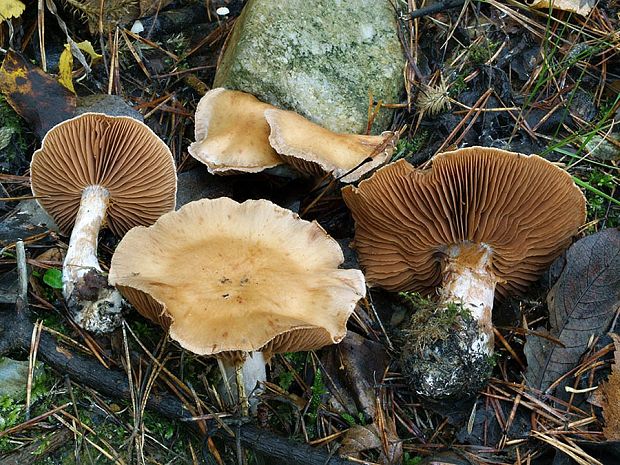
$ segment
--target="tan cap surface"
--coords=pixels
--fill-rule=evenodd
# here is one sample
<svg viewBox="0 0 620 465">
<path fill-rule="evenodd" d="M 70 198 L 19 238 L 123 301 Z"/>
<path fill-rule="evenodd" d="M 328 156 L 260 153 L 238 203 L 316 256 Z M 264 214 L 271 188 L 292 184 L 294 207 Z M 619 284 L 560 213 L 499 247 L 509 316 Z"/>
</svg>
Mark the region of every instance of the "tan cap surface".
<svg viewBox="0 0 620 465">
<path fill-rule="evenodd" d="M 361 182 L 358 188 L 348 186 L 343 189 L 343 196 L 355 219 L 355 244 L 368 282 L 393 291 L 411 290 L 429 293 L 442 282 L 442 261 L 449 245 L 467 242 L 488 244 L 492 251 L 492 270 L 499 280 L 497 287 L 500 294 L 523 290 L 542 273 L 570 242 L 586 219 L 585 198 L 566 172 L 537 155 L 527 156 L 490 148 L 473 147 L 441 154 L 435 157 L 429 170 L 418 170 L 402 160 L 382 168 L 369 179 Z"/>
<path fill-rule="evenodd" d="M 206 165 L 209 171 L 214 174 L 232 174 L 240 172 L 259 172 L 283 163 L 283 161 L 269 144 L 269 127 L 263 115 L 265 110 L 274 107 L 260 101 L 251 94 L 217 87 L 206 93 L 201 99 L 197 107 L 195 117 L 195 142 L 189 146 L 188 151 L 196 159 Z"/>
<path fill-rule="evenodd" d="M 31 164 L 31 175 L 32 191 L 41 205 L 54 219 L 63 232 L 68 233 L 72 228 L 80 203 L 82 192 L 88 185 L 100 185 L 109 191 L 109 203 L 106 213 L 108 227 L 118 236 L 137 225 L 151 224 L 160 216 L 174 208 L 176 192 L 176 172 L 172 154 L 164 142 L 144 124 L 130 117 L 116 117 L 93 113 L 87 113 L 63 122 L 51 129 L 43 139 L 41 148 L 34 153 Z"/>
<path fill-rule="evenodd" d="M 265 117 L 271 129 L 269 141 L 273 147 L 285 161 L 301 172 L 312 175 L 321 175 L 325 173 L 329 173 L 345 182 L 354 182 L 366 173 L 386 162 L 394 151 L 395 138 L 393 133 L 377 136 L 335 133 L 314 123 L 294 112 L 276 109 L 265 110 Z M 349 172 L 362 163 L 360 167 L 349 173 Z M 367 158 L 373 158 L 362 164 Z"/>
<path fill-rule="evenodd" d="M 264 350 L 268 353 L 315 349 L 341 340 L 346 332 L 346 323 L 358 300 L 366 294 L 364 278 L 361 271 L 338 269 L 344 258 L 339 245 L 315 222 L 303 221 L 294 213 L 265 200 L 249 200 L 240 204 L 226 197 L 190 202 L 177 211 L 163 215 L 153 226 L 132 229 L 120 242 L 113 257 L 109 279 L 144 316 L 166 327 L 170 324 L 170 335 L 184 347 L 198 354 L 215 354 L 220 352 Z"/>
</svg>

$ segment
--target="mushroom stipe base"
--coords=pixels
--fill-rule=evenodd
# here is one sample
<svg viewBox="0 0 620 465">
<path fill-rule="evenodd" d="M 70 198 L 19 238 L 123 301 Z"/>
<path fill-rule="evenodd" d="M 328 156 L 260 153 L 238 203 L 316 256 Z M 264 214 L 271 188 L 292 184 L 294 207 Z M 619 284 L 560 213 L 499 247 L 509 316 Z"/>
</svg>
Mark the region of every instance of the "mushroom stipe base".
<svg viewBox="0 0 620 465">
<path fill-rule="evenodd" d="M 405 343 L 401 357 L 402 372 L 417 393 L 424 397 L 436 400 L 455 400 L 471 397 L 483 388 L 491 374 L 495 363 L 494 358 L 481 346 L 474 350 L 480 337 L 479 323 L 472 316 L 460 313 L 450 328 L 445 328 L 444 337 L 433 341 L 421 341 L 419 337 L 408 338 Z M 440 316 L 431 319 L 421 328 L 413 315 L 412 326 L 418 333 L 423 333 L 425 328 L 436 324 Z"/>
<path fill-rule="evenodd" d="M 414 336 L 407 341 L 403 354 L 403 374 L 408 377 L 418 394 L 438 400 L 466 397 L 479 391 L 486 383 L 492 371 L 494 336 L 491 318 L 495 287 L 497 280 L 491 271 L 493 250 L 486 244 L 465 242 L 449 246 L 444 250 L 443 277 L 443 287 L 440 292 L 440 300 L 435 309 L 426 309 L 430 314 L 424 324 L 420 325 L 420 315 L 412 319 L 408 333 Z M 441 335 L 434 340 L 428 341 L 428 334 Z"/>
<path fill-rule="evenodd" d="M 124 305 L 122 297 L 116 289 L 108 285 L 107 279 L 99 265 L 97 254 L 98 234 L 105 220 L 106 212 L 109 200 L 109 193 L 107 189 L 97 185 L 87 187 L 83 190 L 80 205 L 72 232 L 68 249 L 63 266 L 63 293 L 70 311 L 75 322 L 81 327 L 89 331 L 104 333 L 109 332 L 118 327 L 121 322 L 121 315 Z"/>
</svg>

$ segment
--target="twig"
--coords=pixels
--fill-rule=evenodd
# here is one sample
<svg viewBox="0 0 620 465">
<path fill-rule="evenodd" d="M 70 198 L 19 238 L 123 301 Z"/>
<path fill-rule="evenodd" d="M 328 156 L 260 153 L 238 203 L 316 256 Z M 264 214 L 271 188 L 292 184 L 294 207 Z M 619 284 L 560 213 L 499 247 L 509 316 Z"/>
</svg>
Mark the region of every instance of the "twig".
<svg viewBox="0 0 620 465">
<path fill-rule="evenodd" d="M 22 311 L 26 309 L 28 305 L 28 298 L 27 294 L 28 286 L 28 279 L 27 266 L 24 243 L 21 239 L 16 242 L 16 256 L 18 279 L 18 294 L 16 302 L 16 308 L 18 311 Z"/>
<path fill-rule="evenodd" d="M 440 1 L 429 6 L 412 11 L 408 15 L 407 19 L 414 19 L 433 14 L 461 6 L 465 3 L 465 0 L 443 0 L 445 1 Z"/>
<path fill-rule="evenodd" d="M 108 397 L 127 400 L 130 396 L 130 389 L 126 374 L 118 370 L 104 369 L 98 361 L 78 353 L 72 353 L 65 347 L 59 344 L 55 338 L 46 332 L 41 332 L 38 352 L 38 358 L 55 370 L 66 375 L 79 384 L 87 386 Z M 243 424 L 238 429 L 234 438 L 223 428 L 219 428 L 213 434 L 230 443 L 235 444 L 237 435 L 244 446 L 269 457 L 280 459 L 280 463 L 294 463 L 298 465 L 353 465 L 352 461 L 342 458 L 330 456 L 326 451 L 292 441 L 248 424 Z M 28 312 L 0 311 L 0 355 L 8 350 L 17 350 L 28 351 L 30 347 L 30 337 L 34 327 L 30 321 Z M 151 392 L 147 405 L 149 409 L 171 419 L 180 420 L 196 416 L 196 412 L 192 411 L 177 398 L 169 394 Z"/>
</svg>

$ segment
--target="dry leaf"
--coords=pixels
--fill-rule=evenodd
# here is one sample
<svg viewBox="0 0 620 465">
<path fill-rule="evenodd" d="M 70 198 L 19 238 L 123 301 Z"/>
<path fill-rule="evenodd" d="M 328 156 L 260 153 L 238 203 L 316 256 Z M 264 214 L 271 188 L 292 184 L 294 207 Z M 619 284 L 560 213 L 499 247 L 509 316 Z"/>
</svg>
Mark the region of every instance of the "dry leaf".
<svg viewBox="0 0 620 465">
<path fill-rule="evenodd" d="M 585 16 L 589 14 L 596 2 L 596 0 L 535 0 L 530 6 L 537 9 L 547 9 L 552 8 L 576 13 Z"/>
<path fill-rule="evenodd" d="M 0 23 L 8 19 L 12 18 L 16 18 L 20 16 L 24 12 L 25 8 L 25 4 L 18 0 L 0 0 Z"/>
<path fill-rule="evenodd" d="M 59 60 L 59 77 L 58 79 L 59 83 L 72 92 L 75 93 L 72 79 L 73 65 L 73 57 L 70 44 L 66 43 Z M 91 63 L 98 59 L 102 58 L 102 55 L 96 53 L 90 41 L 86 40 L 75 44 L 78 49 L 88 54 L 91 59 Z"/>
<path fill-rule="evenodd" d="M 30 126 L 39 138 L 43 137 L 53 126 L 73 116 L 75 111 L 76 101 L 75 95 L 62 86 L 53 78 L 45 73 L 39 68 L 33 65 L 18 52 L 11 50 L 6 54 L 0 70 L 0 91 L 5 95 L 6 99 L 11 106 Z"/>
<path fill-rule="evenodd" d="M 349 407 L 349 399 L 355 403 L 357 411 L 363 412 L 367 417 L 374 418 L 375 414 L 376 386 L 380 384 L 384 373 L 389 362 L 389 358 L 383 345 L 369 340 L 352 331 L 348 331 L 346 337 L 337 345 L 331 347 L 323 353 L 322 361 L 329 375 L 328 387 L 338 402 L 344 407 Z"/>
<path fill-rule="evenodd" d="M 620 440 L 620 336 L 616 334 L 611 334 L 615 346 L 614 363 L 607 381 L 600 386 L 600 401 L 603 412 L 603 416 L 606 424 L 603 428 L 603 432 L 607 440 Z"/>
<path fill-rule="evenodd" d="M 608 228 L 580 240 L 571 246 L 566 255 L 566 264 L 558 280 L 547 296 L 550 324 L 550 335 L 562 342 L 563 347 L 541 337 L 528 335 L 525 349 L 528 365 L 526 376 L 529 385 L 544 391 L 557 379 L 575 366 L 586 349 L 591 336 L 600 336 L 606 332 L 620 304 L 620 287 L 617 280 L 620 275 L 620 230 L 616 228 Z M 541 333 L 545 330 L 536 330 Z"/>
<path fill-rule="evenodd" d="M 375 425 L 373 424 L 367 426 L 355 425 L 347 430 L 341 444 L 339 451 L 338 451 L 340 455 L 357 457 L 360 452 L 381 447 L 382 445 Z"/>
<path fill-rule="evenodd" d="M 389 427 L 385 428 L 380 432 L 381 427 L 376 422 L 366 426 L 356 425 L 347 430 L 338 451 L 338 455 L 356 458 L 360 457 L 359 453 L 365 451 L 373 449 L 378 449 L 381 451 L 378 459 L 378 463 L 389 465 L 400 463 L 402 462 L 402 442 L 393 428 Z M 385 441 L 387 442 L 387 447 L 383 442 Z"/>
<path fill-rule="evenodd" d="M 71 53 L 70 46 L 69 44 L 65 44 L 64 49 L 60 56 L 59 61 L 59 73 L 58 82 L 66 88 L 75 94 L 72 78 L 73 64 L 73 57 Z"/>
<path fill-rule="evenodd" d="M 119 25 L 127 25 L 132 21 L 138 18 L 154 15 L 173 1 L 171 0 L 107 0 L 101 21 L 105 32 L 109 32 Z M 81 15 L 87 19 L 89 28 L 92 34 L 98 32 L 101 12 L 100 0 L 65 0 L 68 5 L 78 11 Z"/>
</svg>

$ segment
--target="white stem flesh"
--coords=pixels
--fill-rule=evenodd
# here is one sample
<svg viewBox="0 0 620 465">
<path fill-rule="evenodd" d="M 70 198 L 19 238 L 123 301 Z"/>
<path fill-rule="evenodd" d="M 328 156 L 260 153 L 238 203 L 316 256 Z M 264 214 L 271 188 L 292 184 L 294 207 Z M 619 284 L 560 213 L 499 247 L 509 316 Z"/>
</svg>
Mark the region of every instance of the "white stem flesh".
<svg viewBox="0 0 620 465">
<path fill-rule="evenodd" d="M 482 245 L 472 254 L 472 248 L 479 246 L 453 246 L 449 251 L 449 260 L 444 273 L 444 280 L 442 292 L 442 303 L 454 302 L 461 303 L 465 309 L 469 311 L 474 319 L 478 322 L 480 329 L 479 337 L 471 349 L 476 352 L 485 352 L 489 355 L 493 355 L 493 344 L 494 338 L 492 320 L 492 312 L 495 287 L 497 280 L 489 270 L 492 253 L 491 249 L 486 245 Z M 472 255 L 477 258 L 475 261 L 471 259 Z M 469 257 L 464 259 L 464 254 Z"/>
<path fill-rule="evenodd" d="M 76 282 L 92 269 L 102 272 L 97 257 L 98 235 L 104 220 L 109 199 L 109 194 L 107 190 L 100 186 L 95 185 L 86 187 L 82 193 L 81 203 L 76 217 L 63 267 L 63 295 L 67 300 L 71 296 Z"/>
<path fill-rule="evenodd" d="M 224 385 L 230 387 L 230 393 L 235 399 L 239 399 L 243 402 L 245 397 L 249 401 L 250 409 L 254 410 L 257 403 L 257 397 L 261 390 L 257 385 L 260 382 L 265 382 L 267 378 L 266 375 L 266 362 L 263 353 L 259 351 L 255 351 L 248 354 L 241 367 L 241 372 L 239 377 L 236 364 L 228 359 L 222 360 L 221 366 L 225 369 L 223 374 L 226 378 Z M 242 379 L 242 383 L 241 390 L 237 387 L 237 379 Z M 226 392 L 225 398 L 231 398 Z"/>
</svg>

